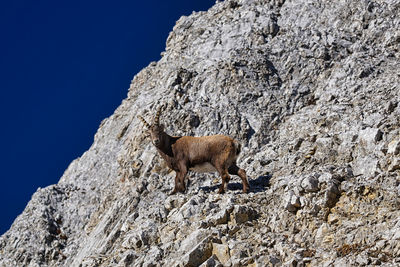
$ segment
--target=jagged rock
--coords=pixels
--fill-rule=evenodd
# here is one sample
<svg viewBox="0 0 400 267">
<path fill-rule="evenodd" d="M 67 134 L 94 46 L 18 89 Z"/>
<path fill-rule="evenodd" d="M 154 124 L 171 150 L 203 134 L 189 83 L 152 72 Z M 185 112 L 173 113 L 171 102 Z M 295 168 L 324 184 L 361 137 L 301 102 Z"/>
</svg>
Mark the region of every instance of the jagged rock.
<svg viewBox="0 0 400 267">
<path fill-rule="evenodd" d="M 353 161 L 352 167 L 354 175 L 363 175 L 367 177 L 372 177 L 376 175 L 381 171 L 379 167 L 379 159 L 373 156 L 367 156 L 365 157 L 361 157 Z"/>
<path fill-rule="evenodd" d="M 204 262 L 212 255 L 212 251 L 213 247 L 209 238 L 205 238 L 190 251 L 186 254 L 183 256 L 182 261 L 180 265 L 187 267 L 192 267 L 201 265 Z"/>
<path fill-rule="evenodd" d="M 373 147 L 374 144 L 382 139 L 382 134 L 383 134 L 380 129 L 374 128 L 367 128 L 365 129 L 360 131 L 360 136 L 359 134 L 360 142 L 368 148 Z"/>
<path fill-rule="evenodd" d="M 213 225 L 225 224 L 228 223 L 230 211 L 226 209 L 222 210 L 221 210 L 215 214 L 215 215 L 211 217 L 209 221 Z"/>
<path fill-rule="evenodd" d="M 220 262 L 224 265 L 225 265 L 229 262 L 230 258 L 229 248 L 228 245 L 224 244 L 213 243 L 212 245 L 213 249 L 212 250 L 212 254 L 216 256 L 219 261 Z"/>
<path fill-rule="evenodd" d="M 222 267 L 224 266 L 220 263 L 215 255 L 213 255 L 198 267 Z"/>
<path fill-rule="evenodd" d="M 400 140 L 395 140 L 391 141 L 388 145 L 388 149 L 387 152 L 388 154 L 392 154 L 396 155 L 399 154 L 400 150 Z"/>
<path fill-rule="evenodd" d="M 329 208 L 334 206 L 336 203 L 340 194 L 340 192 L 337 185 L 333 183 L 329 184 L 325 192 L 324 199 L 324 206 Z"/>
<path fill-rule="evenodd" d="M 110 117 L 102 122 L 90 149 L 68 167 L 58 184 L 37 191 L 9 231 L 0 238 L 0 266 L 191 266 L 253 266 L 283 265 L 332 266 L 373 265 L 398 266 L 400 261 L 398 198 L 400 194 L 398 172 L 400 168 L 399 158 L 400 92 L 399 62 L 400 10 L 399 0 L 375 1 L 304 1 L 235 0 L 218 2 L 206 12 L 197 12 L 179 19 L 169 36 L 161 60 L 150 64 L 133 78 L 127 97 Z M 251 188 L 250 194 L 242 194 L 241 179 L 232 174 L 226 194 L 217 194 L 221 179 L 217 173 L 208 174 L 188 173 L 186 193 L 169 196 L 175 177 L 145 135 L 138 114 L 151 120 L 157 107 L 167 104 L 160 119 L 170 135 L 202 135 L 227 134 L 243 143 L 237 164 L 246 170 Z M 226 245 L 231 259 L 226 261 Z"/>
<path fill-rule="evenodd" d="M 140 266 L 147 267 L 151 267 L 160 266 L 160 261 L 161 261 L 163 256 L 163 252 L 159 247 L 155 246 L 152 246 L 148 252 L 147 251 L 146 257 L 142 265 Z"/>
<path fill-rule="evenodd" d="M 311 175 L 305 178 L 301 181 L 301 187 L 307 192 L 315 192 L 319 190 L 319 184 L 318 177 L 315 177 Z"/>
<path fill-rule="evenodd" d="M 400 168 L 400 158 L 394 158 L 391 162 L 389 168 L 388 166 L 388 171 L 392 172 L 393 171 L 399 170 Z"/>
<path fill-rule="evenodd" d="M 236 205 L 236 207 L 235 205 L 231 214 L 231 221 L 235 224 L 241 224 L 248 221 L 253 219 L 257 216 L 257 212 L 251 208 L 247 206 L 242 206 Z"/>
<path fill-rule="evenodd" d="M 285 195 L 284 200 L 284 207 L 289 211 L 293 212 L 297 210 L 297 209 L 301 207 L 300 199 L 299 197 L 295 195 L 293 191 L 290 191 Z"/>
<path fill-rule="evenodd" d="M 361 266 L 366 266 L 370 263 L 370 259 L 369 261 L 368 256 L 366 252 L 362 253 L 361 253 L 357 255 L 356 260 L 355 260 L 358 265 Z"/>
<path fill-rule="evenodd" d="M 133 250 L 126 250 L 128 251 L 124 252 L 118 265 L 119 266 L 124 267 L 131 266 L 135 259 L 138 258 L 137 252 L 136 254 Z"/>
</svg>

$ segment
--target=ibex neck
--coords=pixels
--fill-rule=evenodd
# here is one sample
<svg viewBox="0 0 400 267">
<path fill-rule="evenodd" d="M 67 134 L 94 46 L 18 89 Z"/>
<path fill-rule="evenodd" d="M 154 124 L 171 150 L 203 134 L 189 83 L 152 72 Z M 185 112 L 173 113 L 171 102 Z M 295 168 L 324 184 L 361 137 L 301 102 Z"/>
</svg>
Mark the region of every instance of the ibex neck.
<svg viewBox="0 0 400 267">
<path fill-rule="evenodd" d="M 162 141 L 163 139 L 163 144 L 161 147 L 157 148 L 161 155 L 164 157 L 163 154 L 164 154 L 169 157 L 173 157 L 172 146 L 176 141 L 179 138 L 170 136 L 168 134 L 164 132 L 163 134 Z"/>
</svg>

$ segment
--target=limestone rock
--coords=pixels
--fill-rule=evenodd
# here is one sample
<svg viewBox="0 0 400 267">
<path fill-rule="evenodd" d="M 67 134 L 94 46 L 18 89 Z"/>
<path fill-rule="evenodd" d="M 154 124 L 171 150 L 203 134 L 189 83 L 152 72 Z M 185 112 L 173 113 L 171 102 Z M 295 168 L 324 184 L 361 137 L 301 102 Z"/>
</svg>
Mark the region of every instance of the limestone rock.
<svg viewBox="0 0 400 267">
<path fill-rule="evenodd" d="M 313 176 L 309 176 L 305 178 L 301 181 L 301 187 L 307 192 L 315 192 L 319 190 L 319 186 L 318 178 Z"/>
<path fill-rule="evenodd" d="M 400 150 L 400 140 L 395 140 L 391 141 L 388 145 L 388 148 L 387 153 L 396 155 L 399 154 Z"/>
<path fill-rule="evenodd" d="M 295 195 L 293 191 L 291 191 L 287 193 L 284 199 L 284 205 L 287 210 L 293 212 L 297 210 L 301 206 L 300 199 L 299 197 Z"/>
<path fill-rule="evenodd" d="M 183 256 L 182 261 L 182 266 L 189 267 L 199 266 L 200 265 L 204 262 L 212 255 L 212 251 L 213 247 L 209 239 L 207 238 L 206 238 L 201 241 L 191 250 L 186 254 Z"/>
<path fill-rule="evenodd" d="M 199 266 L 202 267 L 222 267 L 224 266 L 220 263 L 215 255 L 213 255 L 203 263 Z"/>
<path fill-rule="evenodd" d="M 236 224 L 241 224 L 248 221 L 253 219 L 256 218 L 257 214 L 256 211 L 251 208 L 247 206 L 236 205 L 233 210 L 231 214 L 231 221 Z"/>
<path fill-rule="evenodd" d="M 212 254 L 216 256 L 219 261 L 220 262 L 224 265 L 225 265 L 229 262 L 230 258 L 229 248 L 228 245 L 224 244 L 213 243 L 212 246 L 213 246 L 212 253 Z"/>
</svg>

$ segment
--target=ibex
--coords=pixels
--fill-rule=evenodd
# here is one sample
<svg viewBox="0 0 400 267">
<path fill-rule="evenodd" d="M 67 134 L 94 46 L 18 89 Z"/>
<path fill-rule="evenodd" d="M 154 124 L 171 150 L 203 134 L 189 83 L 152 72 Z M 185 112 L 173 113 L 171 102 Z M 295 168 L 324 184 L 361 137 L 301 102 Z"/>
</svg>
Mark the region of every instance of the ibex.
<svg viewBox="0 0 400 267">
<path fill-rule="evenodd" d="M 181 137 L 168 135 L 164 130 L 164 126 L 159 123 L 162 105 L 157 112 L 152 125 L 148 124 L 142 116 L 137 116 L 149 130 L 152 142 L 169 167 L 176 172 L 175 185 L 171 194 L 182 192 L 186 190 L 184 178 L 189 170 L 198 172 L 211 172 L 218 171 L 222 179 L 222 183 L 218 192 L 223 193 L 227 190 L 227 186 L 230 179 L 229 174 L 237 175 L 241 178 L 243 186 L 243 192 L 247 193 L 250 189 L 245 170 L 239 168 L 236 164 L 236 158 L 240 152 L 241 146 L 238 141 L 224 135 L 202 136 L 203 137 L 183 136 Z"/>
</svg>

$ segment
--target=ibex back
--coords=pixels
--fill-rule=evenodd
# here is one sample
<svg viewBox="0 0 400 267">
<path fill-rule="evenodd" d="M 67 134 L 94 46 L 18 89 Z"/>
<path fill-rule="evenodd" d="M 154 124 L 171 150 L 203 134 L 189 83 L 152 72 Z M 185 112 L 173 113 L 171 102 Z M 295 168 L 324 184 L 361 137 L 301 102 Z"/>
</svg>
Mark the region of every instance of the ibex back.
<svg viewBox="0 0 400 267">
<path fill-rule="evenodd" d="M 175 185 L 171 194 L 178 192 L 184 192 L 186 189 L 184 180 L 187 173 L 190 169 L 197 172 L 211 172 L 218 171 L 222 179 L 222 183 L 219 189 L 219 193 L 223 193 L 227 190 L 227 186 L 230 179 L 229 174 L 237 175 L 241 178 L 243 186 L 243 192 L 247 193 L 250 189 L 245 170 L 239 168 L 236 164 L 236 160 L 241 148 L 240 142 L 224 135 L 218 135 L 198 137 L 188 136 L 177 137 L 168 135 L 164 130 L 164 126 L 158 122 L 161 114 L 161 106 L 157 112 L 152 125 L 149 125 L 140 115 L 139 118 L 149 130 L 151 139 L 153 144 L 164 159 L 169 167 L 176 172 Z"/>
</svg>

